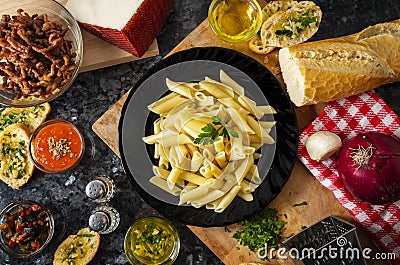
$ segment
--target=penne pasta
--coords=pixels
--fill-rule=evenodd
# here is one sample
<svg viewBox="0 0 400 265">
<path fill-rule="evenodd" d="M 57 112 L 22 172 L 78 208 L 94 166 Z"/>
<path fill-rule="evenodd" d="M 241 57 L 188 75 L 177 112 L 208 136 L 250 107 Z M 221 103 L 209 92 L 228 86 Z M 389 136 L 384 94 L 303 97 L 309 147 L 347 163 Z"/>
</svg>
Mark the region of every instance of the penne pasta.
<svg viewBox="0 0 400 265">
<path fill-rule="evenodd" d="M 211 172 L 211 168 L 210 164 L 206 164 L 208 165 L 204 165 L 199 168 L 199 172 L 203 177 L 208 178 L 212 178 L 213 176 Z"/>
<path fill-rule="evenodd" d="M 165 156 L 160 156 L 158 164 L 159 167 L 164 169 L 168 169 L 169 165 L 169 163 L 167 159 L 166 160 Z M 164 148 L 160 147 L 159 150 L 161 150 Z"/>
<path fill-rule="evenodd" d="M 200 153 L 201 152 L 195 151 L 193 154 L 190 165 L 190 171 L 193 172 L 197 172 L 201 166 L 203 162 L 204 158 Z"/>
<path fill-rule="evenodd" d="M 239 110 L 241 107 L 234 99 L 230 98 L 218 98 L 218 101 L 223 104 L 226 108 L 227 109 L 232 109 Z M 229 115 L 229 113 L 226 114 Z"/>
<path fill-rule="evenodd" d="M 214 154 L 208 149 L 203 149 L 202 156 L 204 157 L 205 161 L 213 161 L 214 159 Z"/>
<path fill-rule="evenodd" d="M 172 169 L 166 180 L 167 180 L 167 184 L 169 189 L 172 190 L 179 177 L 179 176 L 182 172 L 182 170 L 176 167 Z"/>
<path fill-rule="evenodd" d="M 249 134 L 255 134 L 254 130 L 247 124 L 246 120 L 237 110 L 230 108 L 229 107 L 228 111 L 233 121 L 239 129 L 240 131 L 245 132 Z"/>
<path fill-rule="evenodd" d="M 215 210 L 221 201 L 222 201 L 223 197 L 223 196 L 219 198 L 209 203 L 208 202 L 205 206 L 207 210 L 208 209 Z"/>
<path fill-rule="evenodd" d="M 169 90 L 170 90 L 187 98 L 192 98 L 193 96 L 193 91 L 190 87 L 186 85 L 186 83 L 179 82 L 175 82 L 167 78 L 166 79 L 166 84 Z"/>
<path fill-rule="evenodd" d="M 182 103 L 188 99 L 180 95 L 175 93 L 172 93 L 165 97 L 169 97 L 166 99 L 162 98 L 161 100 L 157 101 L 150 105 L 148 107 L 149 110 L 162 116 L 166 116 L 169 112 L 177 106 L 178 106 Z"/>
<path fill-rule="evenodd" d="M 244 178 L 240 184 L 242 193 L 243 192 L 246 193 L 251 193 L 255 191 L 255 190 L 258 186 L 258 185 L 251 182 L 245 179 Z"/>
<path fill-rule="evenodd" d="M 246 158 L 242 160 L 234 173 L 237 183 L 240 184 L 247 173 L 250 169 L 254 163 L 254 160 L 252 156 L 246 156 Z"/>
<path fill-rule="evenodd" d="M 181 205 L 184 203 L 189 203 L 199 198 L 200 197 L 202 197 L 207 194 L 210 188 L 206 186 L 198 186 L 186 192 L 181 194 L 179 202 L 179 205 Z"/>
<path fill-rule="evenodd" d="M 208 107 L 213 105 L 214 103 L 214 97 L 210 96 L 206 96 L 203 92 L 196 92 L 193 99 L 197 101 L 199 106 L 204 107 Z"/>
<path fill-rule="evenodd" d="M 218 82 L 202 81 L 198 83 L 202 88 L 203 86 L 204 91 L 206 91 L 211 95 L 216 98 L 229 98 L 234 97 L 234 93 L 233 90 L 226 86 Z"/>
<path fill-rule="evenodd" d="M 259 108 L 258 109 L 255 102 L 247 97 L 243 95 L 242 95 L 238 97 L 238 101 L 243 108 L 244 108 L 250 113 L 254 115 L 257 119 L 261 119 L 264 115 L 264 111 L 263 113 Z"/>
<path fill-rule="evenodd" d="M 240 189 L 237 195 L 239 197 L 244 200 L 248 202 L 253 201 L 253 195 L 250 193 L 246 193 L 241 190 Z"/>
<path fill-rule="evenodd" d="M 217 136 L 219 137 L 215 140 L 213 144 L 214 144 L 214 148 L 217 153 L 223 152 L 225 149 L 224 138 L 221 136 Z"/>
<path fill-rule="evenodd" d="M 184 131 L 193 138 L 195 139 L 202 131 L 201 129 L 207 125 L 207 123 L 198 120 L 190 119 L 192 120 L 188 120 L 184 125 L 183 123 L 182 130 Z"/>
<path fill-rule="evenodd" d="M 148 106 L 151 111 L 161 116 L 153 124 L 154 133 L 143 137 L 143 142 L 154 145 L 154 158 L 158 159 L 158 165 L 153 167 L 153 176 L 149 179 L 150 183 L 175 196 L 179 196 L 179 205 L 189 204 L 196 208 L 203 207 L 213 210 L 218 213 L 224 211 L 237 196 L 248 202 L 253 200 L 253 193 L 262 181 L 254 161 L 261 156 L 256 152 L 264 143 L 271 144 L 275 141 L 270 135 L 271 128 L 276 125 L 275 121 L 258 121 L 266 114 L 273 114 L 275 110 L 269 106 L 257 106 L 256 102 L 245 96 L 245 89 L 221 70 L 219 81 L 206 77 L 203 81 L 196 83 L 175 82 L 167 78 L 166 84 L 171 93 L 159 99 Z"/>
<path fill-rule="evenodd" d="M 154 158 L 159 159 L 160 157 L 160 144 L 156 142 L 154 145 Z"/>
<path fill-rule="evenodd" d="M 248 156 L 254 154 L 254 153 L 256 149 L 253 147 L 249 146 L 245 146 L 244 145 L 243 150 L 244 155 Z"/>
<path fill-rule="evenodd" d="M 180 179 L 185 180 L 189 182 L 193 183 L 197 185 L 201 185 L 205 184 L 205 183 L 207 179 L 197 174 L 192 173 L 187 171 L 183 171 L 179 176 Z"/>
<path fill-rule="evenodd" d="M 218 205 L 214 211 L 218 213 L 224 211 L 233 200 L 236 196 L 240 190 L 240 186 L 234 186 L 223 198 Z"/>
<path fill-rule="evenodd" d="M 228 75 L 222 70 L 220 70 L 220 79 L 222 83 L 226 84 L 226 85 L 231 87 L 236 93 L 240 95 L 244 95 L 244 88 L 236 82 Z"/>
<path fill-rule="evenodd" d="M 230 182 L 227 181 L 219 188 L 211 191 L 204 196 L 195 200 L 191 203 L 194 207 L 199 208 L 212 202 L 217 200 L 223 196 L 232 188 L 233 184 L 234 183 Z"/>
<path fill-rule="evenodd" d="M 153 184 L 157 186 L 167 192 L 175 196 L 179 196 L 182 190 L 182 189 L 179 188 L 175 186 L 171 189 L 169 187 L 166 180 L 162 178 L 159 176 L 154 176 L 148 181 Z"/>
<path fill-rule="evenodd" d="M 193 157 L 195 152 L 199 152 L 199 151 L 198 147 L 194 145 L 191 143 L 189 144 L 185 144 L 186 148 L 191 156 L 192 157 Z"/>
<path fill-rule="evenodd" d="M 261 106 L 257 106 L 257 108 L 265 114 L 276 114 L 276 111 L 272 106 L 268 105 L 265 105 Z"/>
<path fill-rule="evenodd" d="M 228 162 L 224 151 L 220 151 L 222 152 L 217 153 L 215 157 L 215 160 L 220 168 L 225 168 Z"/>
</svg>

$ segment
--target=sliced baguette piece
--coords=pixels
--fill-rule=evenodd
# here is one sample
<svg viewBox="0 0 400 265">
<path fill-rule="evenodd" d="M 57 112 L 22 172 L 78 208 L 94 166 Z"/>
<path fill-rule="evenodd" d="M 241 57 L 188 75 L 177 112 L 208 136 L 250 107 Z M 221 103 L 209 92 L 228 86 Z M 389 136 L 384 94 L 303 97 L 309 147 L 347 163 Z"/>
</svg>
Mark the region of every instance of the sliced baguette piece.
<svg viewBox="0 0 400 265">
<path fill-rule="evenodd" d="M 28 127 L 22 124 L 14 124 L 7 127 L 0 135 L 0 159 L 1 163 L 0 170 L 0 179 L 12 188 L 17 189 L 26 184 L 33 174 L 35 168 L 33 162 L 30 160 L 28 151 L 30 133 Z"/>
<path fill-rule="evenodd" d="M 54 255 L 53 265 L 84 265 L 88 264 L 92 261 L 96 254 L 99 248 L 101 239 L 100 234 L 87 228 L 83 228 L 75 235 L 69 235 L 59 246 L 56 251 Z"/>
<path fill-rule="evenodd" d="M 4 130 L 7 126 L 18 123 L 22 123 L 28 127 L 30 132 L 33 132 L 47 117 L 51 110 L 51 107 L 49 103 L 45 103 L 40 105 L 31 107 L 21 108 L 12 107 L 6 108 L 0 108 L 0 131 Z"/>
<path fill-rule="evenodd" d="M 260 32 L 262 43 L 269 46 L 280 47 L 287 47 L 304 42 L 312 37 L 318 30 L 322 17 L 321 8 L 311 1 L 301 1 L 287 6 L 288 10 L 279 10 L 267 19 L 262 25 Z"/>
<path fill-rule="evenodd" d="M 321 102 L 325 102 L 361 93 L 378 87 L 384 84 L 399 81 L 400 77 L 400 42 L 399 37 L 400 25 L 399 21 L 390 23 L 383 23 L 352 35 L 331 39 L 305 43 L 281 49 L 279 53 L 279 60 L 284 80 L 291 100 L 297 106 L 301 106 Z"/>
</svg>

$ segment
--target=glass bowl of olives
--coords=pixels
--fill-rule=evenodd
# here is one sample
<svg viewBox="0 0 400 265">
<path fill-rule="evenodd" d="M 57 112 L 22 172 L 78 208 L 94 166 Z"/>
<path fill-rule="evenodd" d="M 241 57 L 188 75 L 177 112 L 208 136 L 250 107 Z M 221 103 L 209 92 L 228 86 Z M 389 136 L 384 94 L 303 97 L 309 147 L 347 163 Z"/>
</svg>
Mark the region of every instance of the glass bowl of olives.
<svg viewBox="0 0 400 265">
<path fill-rule="evenodd" d="M 0 249 L 8 255 L 17 258 L 25 258 L 33 256 L 41 252 L 46 247 L 53 237 L 54 231 L 54 219 L 50 211 L 42 204 L 34 201 L 26 200 L 22 200 L 11 203 L 0 212 Z"/>
</svg>

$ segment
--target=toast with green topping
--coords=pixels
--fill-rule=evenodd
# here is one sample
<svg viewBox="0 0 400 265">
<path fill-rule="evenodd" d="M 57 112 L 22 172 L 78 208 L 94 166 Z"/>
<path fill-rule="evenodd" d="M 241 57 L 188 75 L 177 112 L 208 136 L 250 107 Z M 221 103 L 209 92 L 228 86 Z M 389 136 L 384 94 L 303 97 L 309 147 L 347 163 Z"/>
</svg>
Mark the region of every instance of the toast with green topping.
<svg viewBox="0 0 400 265">
<path fill-rule="evenodd" d="M 56 251 L 54 255 L 53 265 L 85 265 L 90 263 L 96 254 L 98 249 L 100 245 L 100 235 L 98 232 L 92 231 L 88 228 L 83 228 L 75 235 L 69 235 L 59 246 Z"/>
<path fill-rule="evenodd" d="M 263 24 L 260 31 L 261 39 L 262 43 L 265 45 L 277 47 L 287 47 L 304 42 L 312 37 L 317 31 L 321 22 L 322 14 L 321 9 L 313 1 L 305 1 L 295 2 L 287 10 L 281 9 L 269 17 Z"/>
<path fill-rule="evenodd" d="M 9 107 L 11 108 L 0 108 L 0 132 L 9 126 L 13 124 L 23 124 L 28 127 L 30 132 L 33 132 L 46 118 L 50 112 L 51 108 L 49 103 L 45 103 L 43 104 L 31 107 L 21 108 Z"/>
<path fill-rule="evenodd" d="M 12 124 L 4 129 L 0 136 L 0 179 L 12 188 L 17 189 L 26 184 L 33 174 L 35 168 L 33 163 L 29 157 L 29 141 L 30 135 L 28 127 L 23 124 Z"/>
</svg>

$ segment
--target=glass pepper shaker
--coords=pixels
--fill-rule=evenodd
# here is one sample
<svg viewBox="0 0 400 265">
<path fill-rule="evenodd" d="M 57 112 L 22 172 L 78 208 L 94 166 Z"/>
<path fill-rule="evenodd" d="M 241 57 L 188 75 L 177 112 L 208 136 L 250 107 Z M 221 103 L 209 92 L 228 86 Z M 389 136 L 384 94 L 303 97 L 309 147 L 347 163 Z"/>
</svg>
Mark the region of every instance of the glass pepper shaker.
<svg viewBox="0 0 400 265">
<path fill-rule="evenodd" d="M 86 185 L 85 192 L 87 196 L 88 197 L 93 201 L 97 203 L 102 203 L 107 202 L 114 196 L 115 190 L 115 186 L 114 182 L 110 178 L 103 176 L 98 176 L 93 179 Z"/>
</svg>

